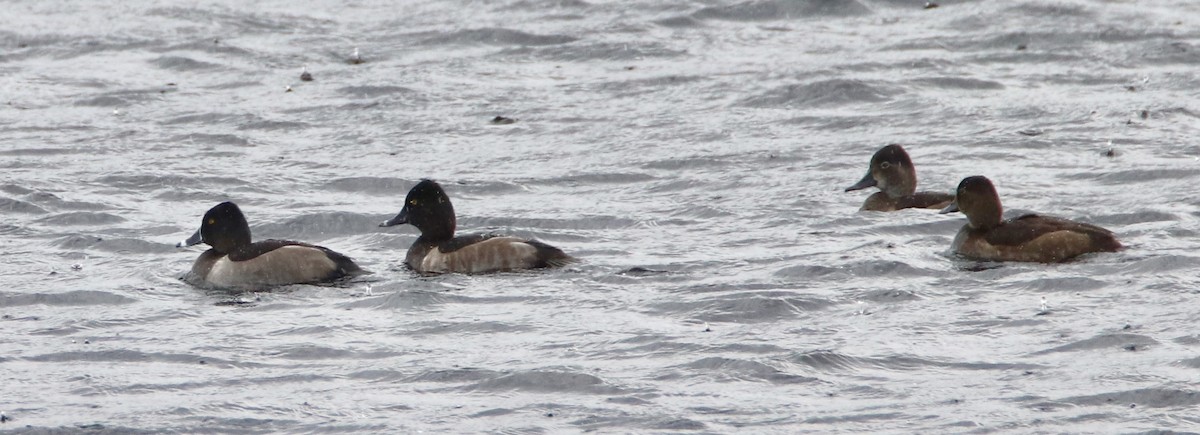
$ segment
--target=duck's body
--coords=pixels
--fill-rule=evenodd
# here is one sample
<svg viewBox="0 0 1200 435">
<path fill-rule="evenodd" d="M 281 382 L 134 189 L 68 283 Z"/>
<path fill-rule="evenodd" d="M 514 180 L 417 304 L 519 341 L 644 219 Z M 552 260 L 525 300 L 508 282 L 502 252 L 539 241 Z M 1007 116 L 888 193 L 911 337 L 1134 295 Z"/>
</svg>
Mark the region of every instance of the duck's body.
<svg viewBox="0 0 1200 435">
<path fill-rule="evenodd" d="M 217 205 L 206 214 L 200 229 L 190 238 L 178 244 L 179 247 L 205 243 L 213 247 L 200 255 L 193 265 L 190 276 L 195 283 L 202 286 L 229 288 L 257 288 L 293 284 L 327 282 L 351 275 L 366 273 L 348 257 L 326 248 L 301 242 L 273 239 L 250 243 L 249 226 L 240 210 L 231 201 Z"/>
<path fill-rule="evenodd" d="M 865 211 L 893 211 L 910 208 L 943 208 L 955 199 L 953 195 L 939 192 L 916 192 L 917 181 L 915 167 L 906 151 L 900 145 L 892 144 L 882 148 L 873 155 L 866 175 L 856 184 L 844 190 L 848 192 L 877 186 L 881 191 L 873 194 L 866 199 L 860 210 Z"/>
<path fill-rule="evenodd" d="M 917 208 L 940 209 L 948 205 L 953 199 L 953 195 L 937 192 L 916 192 L 910 195 L 895 197 L 890 196 L 886 193 L 881 191 L 873 194 L 868 197 L 860 209 L 862 211 L 894 211 L 911 208 Z"/>
<path fill-rule="evenodd" d="M 508 236 L 488 235 L 470 235 L 456 237 L 448 241 L 432 242 L 419 239 L 408 251 L 405 262 L 411 269 L 424 273 L 477 273 L 562 266 L 571 262 L 568 256 L 560 250 L 538 241 Z"/>
<path fill-rule="evenodd" d="M 974 259 L 994 261 L 1014 261 L 1051 263 L 1065 261 L 1083 254 L 1095 252 L 1114 252 L 1123 248 L 1111 231 L 1094 225 L 1058 218 L 1029 214 L 1005 221 L 1001 218 L 1002 208 L 994 186 L 986 177 L 976 176 L 964 179 L 957 188 L 955 201 L 944 209 L 943 213 L 962 211 L 969 220 L 957 234 L 951 246 L 957 254 Z"/>
<path fill-rule="evenodd" d="M 481 273 L 563 266 L 577 261 L 559 249 L 538 241 L 509 236 L 491 235 L 476 235 L 454 236 L 457 221 L 450 200 L 439 185 L 431 180 L 423 180 L 409 192 L 403 208 L 397 216 L 381 224 L 382 227 L 409 223 L 421 230 L 421 235 L 407 251 L 404 263 L 411 269 L 420 273 Z"/>
</svg>

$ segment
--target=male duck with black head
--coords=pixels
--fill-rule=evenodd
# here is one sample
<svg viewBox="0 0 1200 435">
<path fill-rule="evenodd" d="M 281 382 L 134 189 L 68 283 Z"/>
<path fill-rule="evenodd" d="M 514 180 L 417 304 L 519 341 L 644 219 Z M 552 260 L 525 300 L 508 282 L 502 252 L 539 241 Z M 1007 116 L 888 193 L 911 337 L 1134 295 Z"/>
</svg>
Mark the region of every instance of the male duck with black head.
<svg viewBox="0 0 1200 435">
<path fill-rule="evenodd" d="M 489 234 L 455 236 L 456 218 L 450 199 L 439 184 L 426 178 L 411 189 L 400 212 L 394 217 L 380 224 L 381 228 L 408 223 L 415 226 L 421 234 L 406 253 L 405 264 L 417 273 L 480 273 L 564 266 L 577 260 L 557 248 L 535 240 Z"/>
<path fill-rule="evenodd" d="M 864 189 L 870 187 L 878 187 L 881 191 L 873 194 L 866 199 L 860 210 L 867 211 L 894 211 L 909 208 L 943 208 L 953 200 L 953 195 L 937 192 L 916 192 L 917 179 L 915 168 L 908 154 L 900 145 L 890 144 L 877 151 L 871 159 L 868 172 L 858 183 L 845 189 L 846 192 Z"/>
<path fill-rule="evenodd" d="M 1028 214 L 1006 221 L 1002 220 L 1002 206 L 996 190 L 989 178 L 980 175 L 964 178 L 957 187 L 955 201 L 940 212 L 944 214 L 961 210 L 969 220 L 955 237 L 952 247 L 960 255 L 978 260 L 1039 262 L 1048 263 L 1065 261 L 1083 254 L 1095 252 L 1115 252 L 1122 248 L 1111 231 L 1097 226 L 1064 219 Z"/>
<path fill-rule="evenodd" d="M 252 242 L 249 226 L 242 212 L 237 205 L 231 202 L 223 202 L 208 210 L 204 216 L 200 227 L 193 236 L 180 243 L 176 247 L 192 246 L 202 242 L 212 246 L 194 262 L 190 277 L 197 285 L 226 288 L 257 288 L 293 284 L 326 282 L 349 276 L 367 273 L 346 256 L 326 248 L 301 242 L 274 239 Z"/>
</svg>

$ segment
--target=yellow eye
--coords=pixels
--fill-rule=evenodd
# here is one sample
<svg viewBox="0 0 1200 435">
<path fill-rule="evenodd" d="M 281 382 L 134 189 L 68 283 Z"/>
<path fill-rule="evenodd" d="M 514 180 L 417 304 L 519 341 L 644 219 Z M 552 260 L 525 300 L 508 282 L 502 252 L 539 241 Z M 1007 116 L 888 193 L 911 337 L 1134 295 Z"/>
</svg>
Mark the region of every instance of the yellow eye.
<svg viewBox="0 0 1200 435">
<path fill-rule="evenodd" d="M 209 219 L 207 223 L 210 225 L 215 225 L 216 221 L 215 219 Z"/>
<path fill-rule="evenodd" d="M 415 206 L 418 204 L 418 201 L 414 199 L 409 201 L 409 204 Z"/>
</svg>

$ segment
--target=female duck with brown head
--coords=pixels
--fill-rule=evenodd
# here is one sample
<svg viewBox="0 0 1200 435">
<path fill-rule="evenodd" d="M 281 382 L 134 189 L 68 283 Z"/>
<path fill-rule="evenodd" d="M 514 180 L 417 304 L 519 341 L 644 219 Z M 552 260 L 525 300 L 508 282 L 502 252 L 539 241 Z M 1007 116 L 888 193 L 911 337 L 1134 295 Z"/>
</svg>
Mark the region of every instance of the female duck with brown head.
<svg viewBox="0 0 1200 435">
<path fill-rule="evenodd" d="M 274 239 L 252 242 L 249 226 L 239 207 L 231 202 L 224 202 L 213 207 L 204 215 L 201 226 L 191 237 L 177 244 L 177 248 L 204 243 L 212 246 L 194 262 L 190 277 L 196 284 L 204 286 L 238 288 L 258 288 L 291 284 L 325 282 L 346 276 L 367 273 L 346 256 L 323 247 L 300 242 Z"/>
<path fill-rule="evenodd" d="M 981 176 L 972 176 L 962 180 L 956 190 L 955 200 L 940 213 L 963 212 L 969 221 L 957 234 L 952 245 L 955 252 L 969 258 L 994 261 L 1062 262 L 1083 254 L 1095 252 L 1114 252 L 1122 248 L 1111 231 L 1097 226 L 1064 219 L 1029 214 L 1006 221 L 1002 220 L 1002 206 L 994 186 L 988 178 Z"/>
<path fill-rule="evenodd" d="M 381 228 L 408 223 L 414 226 L 422 233 L 407 252 L 405 262 L 408 267 L 420 273 L 476 273 L 563 266 L 577 261 L 559 249 L 535 240 L 489 234 L 479 235 L 454 236 L 456 228 L 456 216 L 450 200 L 440 185 L 427 179 L 420 182 L 410 190 L 398 215 L 380 224 Z"/>
<path fill-rule="evenodd" d="M 953 195 L 937 192 L 916 192 L 917 179 L 915 168 L 908 154 L 900 145 L 892 144 L 882 148 L 874 154 L 870 162 L 868 173 L 856 184 L 844 190 L 848 192 L 877 186 L 881 191 L 873 194 L 867 198 L 860 210 L 869 211 L 892 211 L 909 208 L 943 208 L 953 200 Z"/>
</svg>

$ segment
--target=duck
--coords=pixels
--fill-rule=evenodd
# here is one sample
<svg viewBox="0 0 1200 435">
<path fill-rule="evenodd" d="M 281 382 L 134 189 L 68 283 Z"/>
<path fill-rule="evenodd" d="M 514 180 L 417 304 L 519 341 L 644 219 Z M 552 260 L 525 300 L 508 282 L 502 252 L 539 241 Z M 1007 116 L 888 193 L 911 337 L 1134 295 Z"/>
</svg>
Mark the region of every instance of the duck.
<svg viewBox="0 0 1200 435">
<path fill-rule="evenodd" d="M 957 234 L 952 244 L 952 249 L 961 256 L 979 260 L 1054 263 L 1066 261 L 1084 254 L 1098 252 L 1115 252 L 1123 248 L 1111 231 L 1095 225 L 1064 219 L 1033 214 L 1028 214 L 1009 220 L 1002 220 L 1002 205 L 992 181 L 983 176 L 972 176 L 963 179 L 957 187 L 954 201 L 939 213 L 945 214 L 960 211 L 966 215 L 968 221 Z"/>
<path fill-rule="evenodd" d="M 410 223 L 417 229 L 421 234 L 408 250 L 404 262 L 408 268 L 422 274 L 462 273 L 471 274 L 566 266 L 578 260 L 559 249 L 537 240 L 494 234 L 476 234 L 456 236 L 456 215 L 450 199 L 440 184 L 433 180 L 423 179 L 409 190 L 401 210 L 396 216 L 381 223 L 380 228 Z"/>
<path fill-rule="evenodd" d="M 897 144 L 889 144 L 877 151 L 871 159 L 867 174 L 857 183 L 845 189 L 846 193 L 871 187 L 878 187 L 880 191 L 868 196 L 859 211 L 893 211 L 910 208 L 919 208 L 942 209 L 954 199 L 953 195 L 940 192 L 916 192 L 917 180 L 915 168 L 909 156 L 902 146 Z"/>
<path fill-rule="evenodd" d="M 202 286 L 222 288 L 259 288 L 295 284 L 330 282 L 345 277 L 368 273 L 347 256 L 324 247 L 296 241 L 269 239 L 252 243 L 251 233 L 246 218 L 238 206 L 232 202 L 223 202 L 206 211 L 199 229 L 193 235 L 175 246 L 179 248 L 205 243 L 211 247 L 198 257 L 191 269 L 189 278 Z"/>
</svg>

